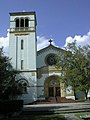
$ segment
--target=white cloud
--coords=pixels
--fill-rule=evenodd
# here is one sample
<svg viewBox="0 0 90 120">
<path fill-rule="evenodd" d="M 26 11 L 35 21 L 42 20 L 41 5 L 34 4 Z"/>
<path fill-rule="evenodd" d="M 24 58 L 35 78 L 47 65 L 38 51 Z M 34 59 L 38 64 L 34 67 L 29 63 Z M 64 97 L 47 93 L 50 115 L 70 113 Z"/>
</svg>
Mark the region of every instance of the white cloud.
<svg viewBox="0 0 90 120">
<path fill-rule="evenodd" d="M 76 40 L 76 44 L 79 45 L 83 46 L 86 45 L 90 45 L 90 30 L 86 35 L 80 36 L 82 35 L 76 35 L 73 37 L 70 36 L 66 38 L 66 42 L 64 46 L 65 47 L 66 47 L 68 43 L 72 43 L 75 39 Z"/>
<path fill-rule="evenodd" d="M 37 37 L 37 50 L 39 50 L 45 47 L 46 46 L 48 46 L 49 42 L 48 43 L 48 39 L 43 36 L 42 37 L 38 36 Z"/>
<path fill-rule="evenodd" d="M 0 37 L 0 48 L 3 47 L 5 54 L 8 55 L 9 42 L 9 30 L 6 37 Z"/>
<path fill-rule="evenodd" d="M 37 50 L 39 50 L 46 47 L 50 44 L 49 41 L 49 39 L 44 36 L 37 36 Z M 52 44 L 56 46 L 53 40 L 52 39 Z"/>
</svg>

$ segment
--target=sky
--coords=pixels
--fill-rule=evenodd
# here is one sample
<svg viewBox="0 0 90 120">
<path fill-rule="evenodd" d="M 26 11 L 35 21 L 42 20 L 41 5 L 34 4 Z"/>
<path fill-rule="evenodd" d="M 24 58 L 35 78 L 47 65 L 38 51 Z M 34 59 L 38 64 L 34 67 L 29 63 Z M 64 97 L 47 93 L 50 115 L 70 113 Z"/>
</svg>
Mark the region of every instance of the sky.
<svg viewBox="0 0 90 120">
<path fill-rule="evenodd" d="M 24 11 L 29 12 L 34 11 L 36 12 L 37 24 L 37 30 L 38 50 L 43 48 L 49 45 L 49 39 L 52 39 L 53 41 L 53 45 L 55 45 L 62 48 L 67 45 L 68 42 L 72 42 L 75 40 L 76 40 L 78 45 L 84 45 L 89 44 L 90 46 L 90 0 L 7 0 L 0 0 L 0 47 L 3 46 L 4 46 L 4 50 L 8 55 L 9 39 L 9 17 L 10 19 L 9 13 L 14 12 L 20 12 Z"/>
</svg>

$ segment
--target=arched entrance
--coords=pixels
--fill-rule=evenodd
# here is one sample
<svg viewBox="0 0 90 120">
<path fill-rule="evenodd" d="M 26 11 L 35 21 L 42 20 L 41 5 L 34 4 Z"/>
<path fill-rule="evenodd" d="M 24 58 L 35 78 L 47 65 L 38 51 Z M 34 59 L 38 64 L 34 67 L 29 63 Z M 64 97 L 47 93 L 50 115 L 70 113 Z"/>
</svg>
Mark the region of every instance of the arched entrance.
<svg viewBox="0 0 90 120">
<path fill-rule="evenodd" d="M 54 97 L 61 96 L 60 84 L 60 80 L 59 76 L 51 76 L 47 78 L 46 77 L 44 88 L 45 96 L 46 98 L 50 97 Z"/>
</svg>

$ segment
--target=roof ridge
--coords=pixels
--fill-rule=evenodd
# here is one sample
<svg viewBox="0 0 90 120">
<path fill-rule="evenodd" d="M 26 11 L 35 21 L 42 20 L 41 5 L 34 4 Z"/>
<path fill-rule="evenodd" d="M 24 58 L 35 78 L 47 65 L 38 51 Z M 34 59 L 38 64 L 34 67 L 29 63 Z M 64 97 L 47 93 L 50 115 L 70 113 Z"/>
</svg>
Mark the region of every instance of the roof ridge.
<svg viewBox="0 0 90 120">
<path fill-rule="evenodd" d="M 52 48 L 53 49 L 60 50 L 64 51 L 64 50 L 51 44 L 46 47 L 38 51 L 37 50 L 37 54 L 39 54 L 46 50 L 47 49 Z"/>
</svg>

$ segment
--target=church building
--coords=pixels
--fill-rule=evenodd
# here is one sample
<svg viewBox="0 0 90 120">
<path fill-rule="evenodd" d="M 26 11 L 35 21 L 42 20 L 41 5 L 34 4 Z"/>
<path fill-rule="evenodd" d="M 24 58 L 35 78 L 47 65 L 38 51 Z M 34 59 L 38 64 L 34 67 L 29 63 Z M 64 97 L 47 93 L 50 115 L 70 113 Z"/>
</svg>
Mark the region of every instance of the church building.
<svg viewBox="0 0 90 120">
<path fill-rule="evenodd" d="M 10 24 L 9 51 L 9 57 L 11 58 L 11 62 L 15 70 L 20 71 L 20 74 L 16 76 L 16 80 L 23 85 L 23 94 L 20 96 L 19 97 L 24 100 L 24 103 L 30 103 L 37 100 L 44 100 L 51 97 L 56 97 L 56 96 L 60 97 L 73 98 L 74 100 L 74 95 L 72 90 L 70 89 L 66 91 L 65 87 L 64 89 L 64 85 L 60 80 L 60 78 L 62 74 L 60 69 L 56 69 L 55 65 L 56 63 L 55 56 L 59 53 L 64 54 L 64 50 L 60 48 L 58 48 L 52 45 L 52 41 L 50 39 L 49 43 L 50 42 L 49 46 L 46 47 L 38 51 L 37 50 L 37 43 L 36 24 L 37 26 L 36 16 L 35 12 L 13 12 L 15 13 L 10 13 Z"/>
</svg>

